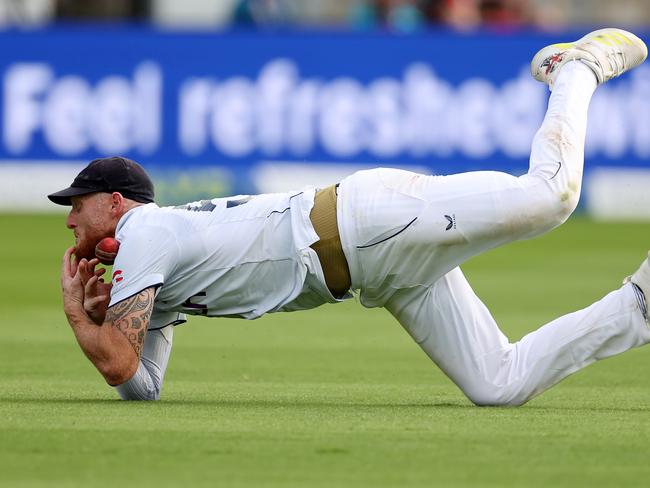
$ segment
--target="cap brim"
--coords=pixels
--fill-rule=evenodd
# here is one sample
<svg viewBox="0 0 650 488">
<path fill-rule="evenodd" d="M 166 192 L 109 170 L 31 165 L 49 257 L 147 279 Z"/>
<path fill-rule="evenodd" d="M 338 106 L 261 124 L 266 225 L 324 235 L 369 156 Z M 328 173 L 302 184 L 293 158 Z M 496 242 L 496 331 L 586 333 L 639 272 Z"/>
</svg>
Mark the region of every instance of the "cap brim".
<svg viewBox="0 0 650 488">
<path fill-rule="evenodd" d="M 48 195 L 48 199 L 54 203 L 60 205 L 68 206 L 72 205 L 71 197 L 85 195 L 90 193 L 94 193 L 98 191 L 97 189 L 93 189 L 76 187 L 70 187 L 65 189 Z"/>
</svg>

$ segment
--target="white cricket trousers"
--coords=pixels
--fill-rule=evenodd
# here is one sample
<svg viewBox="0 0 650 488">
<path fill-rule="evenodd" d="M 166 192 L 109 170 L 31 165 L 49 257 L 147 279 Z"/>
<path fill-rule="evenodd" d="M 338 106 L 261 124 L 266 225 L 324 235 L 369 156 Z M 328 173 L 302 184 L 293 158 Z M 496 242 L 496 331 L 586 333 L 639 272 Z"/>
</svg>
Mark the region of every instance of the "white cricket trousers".
<svg viewBox="0 0 650 488">
<path fill-rule="evenodd" d="M 528 174 L 518 177 L 498 172 L 477 172 L 445 176 L 429 176 L 391 169 L 363 171 L 342 180 L 338 195 L 338 219 L 343 247 L 350 269 L 353 288 L 359 290 L 361 303 L 368 307 L 384 306 L 396 318 L 426 353 L 476 405 L 521 405 L 569 375 L 594 362 L 649 342 L 650 333 L 631 285 L 625 285 L 587 308 L 556 319 L 514 343 L 508 341 L 485 306 L 474 293 L 458 266 L 472 256 L 506 243 L 539 235 L 563 223 L 575 209 L 579 199 L 582 177 L 588 106 L 597 83 L 592 72 L 580 62 L 571 62 L 562 67 L 553 89 L 545 118 L 533 141 Z"/>
</svg>

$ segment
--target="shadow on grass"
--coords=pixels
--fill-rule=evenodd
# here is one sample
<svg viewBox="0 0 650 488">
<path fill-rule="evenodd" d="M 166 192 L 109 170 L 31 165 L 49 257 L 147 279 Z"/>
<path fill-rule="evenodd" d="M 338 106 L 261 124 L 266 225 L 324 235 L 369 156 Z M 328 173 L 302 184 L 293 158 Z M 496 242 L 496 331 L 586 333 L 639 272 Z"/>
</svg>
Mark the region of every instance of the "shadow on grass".
<svg viewBox="0 0 650 488">
<path fill-rule="evenodd" d="M 157 409 L 169 407 L 177 408 L 186 407 L 235 408 L 239 409 L 267 407 L 272 408 L 292 408 L 377 409 L 406 408 L 447 410 L 474 410 L 484 412 L 510 411 L 549 412 L 599 412 L 603 413 L 612 412 L 650 412 L 650 406 L 637 406 L 573 405 L 569 406 L 539 405 L 526 405 L 519 407 L 511 407 L 495 406 L 479 407 L 468 403 L 436 402 L 390 402 L 328 401 L 318 401 L 288 398 L 281 400 L 251 399 L 244 400 L 232 399 L 216 399 L 212 400 L 204 399 L 170 399 L 153 402 L 125 402 L 117 398 L 59 398 L 37 397 L 0 397 L 0 405 L 32 404 L 37 405 L 51 404 L 72 405 L 109 405 L 129 408 L 136 405 L 144 405 L 148 408 Z"/>
<path fill-rule="evenodd" d="M 5 404 L 98 404 L 96 405 L 105 404 L 111 404 L 120 403 L 121 399 L 95 398 L 57 398 L 39 397 L 41 398 L 33 397 L 0 397 L 0 405 Z"/>
<path fill-rule="evenodd" d="M 229 407 L 241 408 L 246 407 L 268 407 L 272 408 L 301 407 L 316 407 L 321 408 L 325 407 L 384 408 L 406 407 L 411 408 L 476 408 L 469 404 L 439 403 L 432 402 L 388 403 L 382 403 L 350 401 L 315 401 L 300 399 L 271 400 L 259 399 L 238 400 L 230 399 L 217 399 L 213 400 L 191 399 L 184 400 L 180 399 L 165 399 L 155 402 L 147 402 L 123 401 L 118 398 L 57 398 L 18 396 L 9 397 L 0 395 L 0 405 L 5 404 L 63 404 L 68 405 L 75 404 L 86 405 L 90 404 L 101 405 L 147 405 L 153 408 L 168 406 L 178 407 L 180 406 Z"/>
</svg>

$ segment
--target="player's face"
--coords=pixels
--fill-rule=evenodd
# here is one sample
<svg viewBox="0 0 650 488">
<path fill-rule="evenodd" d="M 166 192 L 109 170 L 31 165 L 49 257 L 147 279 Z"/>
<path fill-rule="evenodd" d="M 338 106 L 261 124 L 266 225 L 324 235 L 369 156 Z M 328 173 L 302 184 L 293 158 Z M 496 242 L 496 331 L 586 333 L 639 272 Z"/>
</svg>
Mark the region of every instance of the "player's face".
<svg viewBox="0 0 650 488">
<path fill-rule="evenodd" d="M 72 207 L 68 215 L 66 222 L 66 226 L 74 232 L 75 240 L 75 254 L 78 259 L 84 258 L 89 259 L 95 257 L 94 252 L 95 247 L 101 239 L 108 236 L 112 236 L 114 229 L 111 216 L 111 195 L 107 193 L 94 193 L 77 197 L 72 197 Z"/>
</svg>

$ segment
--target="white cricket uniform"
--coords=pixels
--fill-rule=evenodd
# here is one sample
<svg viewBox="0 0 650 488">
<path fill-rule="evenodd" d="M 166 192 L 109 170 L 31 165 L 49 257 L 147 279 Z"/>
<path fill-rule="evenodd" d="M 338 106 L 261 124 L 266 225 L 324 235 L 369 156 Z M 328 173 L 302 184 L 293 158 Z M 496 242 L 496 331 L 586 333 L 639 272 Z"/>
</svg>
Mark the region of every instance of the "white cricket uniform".
<svg viewBox="0 0 650 488">
<path fill-rule="evenodd" d="M 314 200 L 314 189 L 301 192 L 220 198 L 192 203 L 178 207 L 159 207 L 153 203 L 134 208 L 125 214 L 118 224 L 115 235 L 121 247 L 113 267 L 113 283 L 110 306 L 152 286 L 158 287 L 150 329 L 158 329 L 183 319 L 183 314 L 236 317 L 253 319 L 270 312 L 300 310 L 336 301 L 327 288 L 316 253 L 309 246 L 319 239 L 308 217 Z"/>
<path fill-rule="evenodd" d="M 518 177 L 496 172 L 479 172 L 445 176 L 428 176 L 390 169 L 363 171 L 344 179 L 338 188 L 337 215 L 342 245 L 350 270 L 353 289 L 359 290 L 360 302 L 369 307 L 383 306 L 392 313 L 432 360 L 453 380 L 473 403 L 485 405 L 520 405 L 584 366 L 650 341 L 650 332 L 633 285 L 627 284 L 585 309 L 554 320 L 515 343 L 510 343 L 457 267 L 468 258 L 505 243 L 538 235 L 564 222 L 577 206 L 580 192 L 588 105 L 596 85 L 595 78 L 587 66 L 575 61 L 564 66 L 555 83 L 544 122 L 534 138 L 528 174 Z M 285 204 L 270 203 L 265 211 L 240 214 L 254 216 L 257 227 L 235 221 L 230 225 L 214 222 L 220 235 L 197 240 L 212 243 L 208 254 L 194 243 L 192 234 L 203 229 L 193 218 L 187 227 L 182 212 L 148 206 L 133 215 L 140 228 L 149 214 L 162 216 L 156 225 L 166 230 L 152 233 L 169 244 L 169 255 L 158 256 L 161 246 L 150 237 L 151 229 L 136 230 L 145 249 L 128 261 L 139 265 L 146 278 L 123 276 L 139 283 L 127 290 L 115 283 L 113 303 L 149 286 L 162 285 L 154 308 L 159 313 L 190 311 L 182 301 L 193 295 L 191 303 L 206 304 L 206 315 L 226 313 L 252 319 L 267 311 L 304 308 L 335 299 L 326 291 L 318 259 L 305 259 L 305 247 L 316 240 L 308 216 L 313 200 L 313 192 L 285 200 Z M 157 398 L 171 344 L 171 332 L 155 331 L 147 337 L 142 362 L 134 379 L 117 388 L 123 398 Z M 239 261 L 217 255 L 235 256 L 239 247 L 246 257 L 252 240 L 254 249 L 266 249 L 262 255 L 283 261 L 281 266 L 259 264 L 259 271 L 237 273 Z M 129 218 L 117 231 L 125 239 L 115 266 L 123 266 L 123 251 L 128 257 Z M 190 246 L 196 256 L 211 256 L 197 263 L 171 244 L 178 240 Z M 282 211 L 286 204 L 288 214 L 276 221 L 269 211 Z M 216 216 L 227 218 L 231 209 L 223 207 Z M 320 284 L 318 291 L 310 289 L 309 282 Z M 279 197 L 261 196 L 260 202 Z M 235 280 L 219 285 L 219 279 Z M 240 223 L 248 232 L 239 232 Z M 205 289 L 205 297 L 195 296 Z"/>
<path fill-rule="evenodd" d="M 156 287 L 155 302 L 138 370 L 133 378 L 116 388 L 123 399 L 158 399 L 172 346 L 173 326 L 185 321 L 185 314 L 238 317 L 253 319 L 270 312 L 299 310 L 315 307 L 327 302 L 337 302 L 327 288 L 321 266 L 316 253 L 309 246 L 318 240 L 309 217 L 314 200 L 315 189 L 307 189 L 301 192 L 222 198 L 192 203 L 184 206 L 160 208 L 153 203 L 137 207 L 126 213 L 118 223 L 115 236 L 120 243 L 120 250 L 113 266 L 111 306 L 150 287 Z"/>
</svg>

